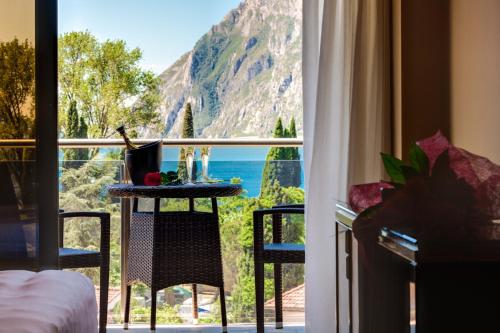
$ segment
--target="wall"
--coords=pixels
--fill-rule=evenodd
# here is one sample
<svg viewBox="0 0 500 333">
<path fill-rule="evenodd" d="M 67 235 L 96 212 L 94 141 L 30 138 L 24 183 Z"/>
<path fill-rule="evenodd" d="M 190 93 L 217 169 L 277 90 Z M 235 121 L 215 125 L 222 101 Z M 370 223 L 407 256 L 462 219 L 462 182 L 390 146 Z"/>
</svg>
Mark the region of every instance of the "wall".
<svg viewBox="0 0 500 333">
<path fill-rule="evenodd" d="M 449 78 L 449 0 L 393 0 L 393 85 L 394 89 L 393 98 L 393 150 L 396 154 L 405 158 L 411 144 L 417 140 L 431 135 L 440 129 L 447 137 L 450 133 L 449 122 L 450 117 Z"/>
<path fill-rule="evenodd" d="M 394 155 L 400 158 L 402 157 L 402 97 L 401 93 L 402 91 L 402 77 L 401 73 L 402 69 L 401 30 L 401 0 L 392 0 L 392 25 L 391 23 L 392 30 L 392 108 L 393 112 L 392 123 L 392 151 Z"/>
<path fill-rule="evenodd" d="M 451 138 L 453 143 L 470 151 L 487 157 L 496 163 L 500 165 L 500 0 L 452 0 L 450 8 L 451 16 Z"/>
<path fill-rule="evenodd" d="M 453 144 L 489 158 L 500 165 L 500 0 L 393 0 L 393 117 L 393 151 L 399 156 L 405 157 L 409 146 L 413 141 L 431 134 L 439 129 L 450 138 Z"/>
</svg>

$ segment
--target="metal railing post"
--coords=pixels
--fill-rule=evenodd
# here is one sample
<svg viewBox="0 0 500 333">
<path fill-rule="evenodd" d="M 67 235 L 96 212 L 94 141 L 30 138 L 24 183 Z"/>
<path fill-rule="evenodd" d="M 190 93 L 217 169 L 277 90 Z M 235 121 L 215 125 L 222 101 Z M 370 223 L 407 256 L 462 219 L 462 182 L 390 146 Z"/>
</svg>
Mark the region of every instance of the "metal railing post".
<svg viewBox="0 0 500 333">
<path fill-rule="evenodd" d="M 120 300 L 121 308 L 121 319 L 124 315 L 125 304 L 126 300 L 127 280 L 128 266 L 128 249 L 129 243 L 130 225 L 131 203 L 130 198 L 120 198 L 121 218 L 121 255 L 120 259 L 121 275 L 121 296 Z M 125 183 L 129 182 L 129 176 L 124 162 L 120 166 L 120 183 Z"/>
</svg>

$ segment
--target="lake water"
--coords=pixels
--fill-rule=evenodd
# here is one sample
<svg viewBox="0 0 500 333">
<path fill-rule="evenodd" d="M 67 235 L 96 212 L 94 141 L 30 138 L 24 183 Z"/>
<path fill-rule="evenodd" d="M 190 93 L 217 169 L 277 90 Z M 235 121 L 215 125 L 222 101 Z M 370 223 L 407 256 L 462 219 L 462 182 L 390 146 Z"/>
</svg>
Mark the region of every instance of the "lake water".
<svg viewBox="0 0 500 333">
<path fill-rule="evenodd" d="M 246 195 L 250 197 L 255 197 L 259 196 L 262 177 L 262 173 L 265 165 L 265 161 L 269 148 L 267 147 L 215 147 L 210 150 L 209 169 L 209 177 L 222 180 L 229 181 L 233 178 L 240 178 Z M 161 170 L 164 172 L 177 170 L 179 154 L 179 148 L 164 148 L 162 153 L 163 159 Z M 114 149 L 102 148 L 96 160 L 104 159 L 106 154 Z M 201 174 L 201 165 L 199 148 L 196 153 L 197 161 L 198 174 Z M 303 189 L 303 169 L 303 162 L 301 161 L 302 166 L 301 185 Z M 61 149 L 59 156 L 60 161 L 64 160 Z M 304 152 L 299 148 L 301 158 Z"/>
<path fill-rule="evenodd" d="M 262 173 L 265 165 L 265 159 L 269 149 L 265 147 L 241 147 L 235 148 L 217 147 L 211 149 L 210 153 L 209 168 L 209 177 L 228 181 L 233 178 L 241 178 L 242 184 L 247 196 L 252 197 L 259 196 L 262 177 Z M 173 171 L 177 170 L 179 152 L 179 148 L 165 148 L 163 151 L 163 158 L 162 171 Z M 197 160 L 197 165 L 198 173 L 201 174 L 201 161 Z M 301 161 L 302 167 L 301 188 L 303 188 L 303 162 Z M 303 156 L 302 148 L 299 155 Z M 197 154 L 198 160 L 200 155 L 198 150 Z"/>
</svg>

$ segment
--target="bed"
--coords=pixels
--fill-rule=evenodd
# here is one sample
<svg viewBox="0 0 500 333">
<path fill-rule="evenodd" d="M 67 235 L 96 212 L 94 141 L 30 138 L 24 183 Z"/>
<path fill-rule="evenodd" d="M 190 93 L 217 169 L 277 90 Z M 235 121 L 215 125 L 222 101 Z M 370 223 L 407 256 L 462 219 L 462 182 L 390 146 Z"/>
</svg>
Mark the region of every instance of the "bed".
<svg viewBox="0 0 500 333">
<path fill-rule="evenodd" d="M 0 271 L 0 332 L 19 333 L 97 333 L 97 308 L 94 287 L 91 281 L 86 277 L 77 272 L 61 271 L 43 271 L 38 273 L 18 270 L 14 271 Z"/>
</svg>

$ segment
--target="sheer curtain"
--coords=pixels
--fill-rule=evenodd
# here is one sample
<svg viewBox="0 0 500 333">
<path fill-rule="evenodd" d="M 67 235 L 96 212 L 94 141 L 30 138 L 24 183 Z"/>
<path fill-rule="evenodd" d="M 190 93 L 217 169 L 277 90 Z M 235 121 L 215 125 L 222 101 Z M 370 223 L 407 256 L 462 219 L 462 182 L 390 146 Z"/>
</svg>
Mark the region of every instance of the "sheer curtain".
<svg viewBox="0 0 500 333">
<path fill-rule="evenodd" d="M 306 189 L 306 332 L 335 332 L 335 249 L 334 220 L 335 202 L 346 201 L 349 186 L 354 183 L 379 180 L 383 174 L 378 153 L 390 149 L 390 71 L 389 0 L 303 0 L 304 26 L 303 57 L 304 129 Z"/>
</svg>

